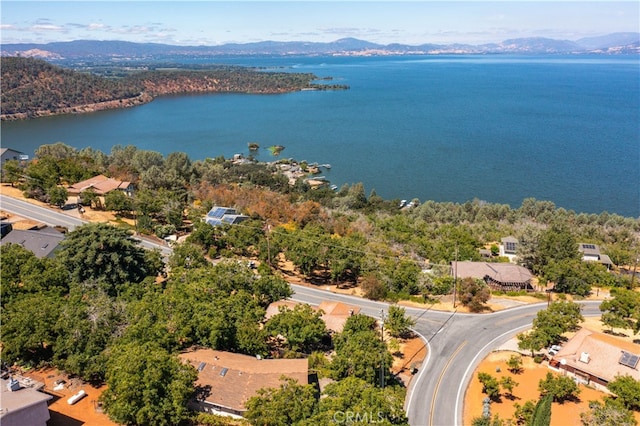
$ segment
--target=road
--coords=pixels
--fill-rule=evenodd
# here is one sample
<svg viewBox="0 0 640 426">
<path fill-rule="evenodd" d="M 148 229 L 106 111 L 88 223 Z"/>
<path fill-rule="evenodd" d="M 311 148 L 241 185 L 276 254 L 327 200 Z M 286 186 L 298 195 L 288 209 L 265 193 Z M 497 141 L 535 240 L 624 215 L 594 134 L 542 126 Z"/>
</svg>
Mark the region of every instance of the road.
<svg viewBox="0 0 640 426">
<path fill-rule="evenodd" d="M 428 348 L 428 355 L 410 386 L 406 408 L 411 426 L 442 426 L 461 425 L 464 393 L 471 379 L 472 373 L 483 358 L 522 330 L 530 327 L 537 311 L 546 308 L 546 302 L 512 308 L 488 314 L 471 314 L 439 311 L 428 309 L 405 308 L 408 315 L 417 320 L 413 330 L 421 336 Z M 389 304 L 292 284 L 294 291 L 292 300 L 318 305 L 324 300 L 338 301 L 360 307 L 361 312 L 379 319 L 382 311 L 388 312 Z M 0 195 L 0 208 L 23 217 L 39 221 L 51 226 L 60 225 L 72 229 L 87 222 L 68 215 L 12 198 Z M 599 301 L 583 302 L 583 316 L 600 316 Z M 171 254 L 171 248 L 142 239 L 143 246 L 147 248 L 158 248 L 166 255 Z"/>
<path fill-rule="evenodd" d="M 74 229 L 89 222 L 75 217 L 70 213 L 66 213 L 62 210 L 42 207 L 22 200 L 6 196 L 0 194 L 0 209 L 14 214 L 21 217 L 43 223 L 50 226 L 61 226 L 66 227 L 69 231 L 73 231 Z M 170 256 L 172 250 L 166 245 L 138 237 L 133 237 L 140 242 L 141 246 L 147 249 L 158 249 L 164 257 Z"/>
<path fill-rule="evenodd" d="M 462 424 L 464 393 L 469 384 L 473 372 L 482 359 L 492 351 L 511 339 L 517 333 L 531 326 L 533 319 L 538 311 L 547 307 L 546 303 L 525 305 L 488 314 L 475 314 L 457 313 L 411 308 L 405 308 L 407 314 L 416 320 L 415 330 L 423 339 L 428 347 L 428 356 L 411 384 L 406 405 L 409 422 L 412 426 L 449 426 Z M 388 311 L 389 304 L 362 299 L 358 297 L 334 293 L 302 286 L 292 285 L 295 293 L 290 299 L 317 305 L 323 300 L 334 300 L 360 307 L 363 313 L 380 318 L 381 310 Z M 583 302 L 583 316 L 600 316 L 599 301 Z"/>
</svg>

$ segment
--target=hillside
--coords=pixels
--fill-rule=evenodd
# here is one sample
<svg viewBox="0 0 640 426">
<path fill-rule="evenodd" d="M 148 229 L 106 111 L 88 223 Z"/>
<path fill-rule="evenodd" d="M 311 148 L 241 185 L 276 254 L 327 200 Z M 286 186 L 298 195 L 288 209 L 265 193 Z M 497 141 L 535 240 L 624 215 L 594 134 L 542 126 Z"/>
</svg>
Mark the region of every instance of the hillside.
<svg viewBox="0 0 640 426">
<path fill-rule="evenodd" d="M 43 60 L 19 57 L 5 57 L 2 62 L 2 91 L 1 116 L 2 120 L 31 118 L 56 114 L 77 113 L 134 106 L 151 101 L 156 96 L 183 93 L 280 93 L 311 89 L 345 89 L 347 86 L 327 85 L 312 83 L 318 77 L 308 73 L 289 73 L 265 72 L 243 67 L 220 66 L 204 69 L 155 69 L 139 71 L 121 71 L 117 77 L 103 77 L 84 72 L 74 71 L 53 65 Z"/>
<path fill-rule="evenodd" d="M 1 84 L 2 98 L 1 106 L 2 118 L 21 118 L 34 117 L 64 112 L 78 112 L 82 109 L 92 108 L 99 109 L 98 104 L 106 105 L 115 101 L 118 107 L 135 105 L 151 100 L 143 95 L 142 86 L 119 80 L 112 80 L 68 70 L 52 65 L 44 61 L 29 58 L 7 57 L 2 60 L 2 80 Z"/>
</svg>

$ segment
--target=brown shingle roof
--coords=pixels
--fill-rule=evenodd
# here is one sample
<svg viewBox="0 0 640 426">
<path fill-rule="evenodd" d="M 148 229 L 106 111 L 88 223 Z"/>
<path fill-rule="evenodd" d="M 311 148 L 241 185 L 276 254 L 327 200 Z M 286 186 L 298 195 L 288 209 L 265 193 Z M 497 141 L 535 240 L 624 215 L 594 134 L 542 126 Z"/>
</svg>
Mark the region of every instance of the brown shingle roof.
<svg viewBox="0 0 640 426">
<path fill-rule="evenodd" d="M 203 349 L 180 354 L 180 358 L 189 362 L 196 368 L 202 366 L 198 376 L 197 386 L 210 386 L 210 392 L 204 399 L 209 403 L 239 411 L 245 411 L 245 403 L 250 397 L 255 396 L 257 391 L 262 388 L 277 388 L 281 385 L 280 379 L 283 375 L 295 379 L 301 384 L 308 384 L 308 359 L 261 359 L 251 356 L 207 349 Z"/>
<path fill-rule="evenodd" d="M 640 356 L 640 346 L 635 344 L 617 339 L 602 333 L 597 333 L 582 327 L 561 349 L 552 359 L 558 361 L 564 360 L 567 365 L 608 381 L 612 381 L 616 375 L 631 375 L 635 380 L 640 380 L 639 366 L 632 368 L 619 363 L 623 350 Z M 588 354 L 588 363 L 581 362 L 582 353 Z"/>
<path fill-rule="evenodd" d="M 92 187 L 98 195 L 104 195 L 111 191 L 118 189 L 126 190 L 131 184 L 129 181 L 121 181 L 110 178 L 103 175 L 98 175 L 84 181 L 79 182 L 68 187 L 68 192 L 72 194 L 78 194 Z"/>
<path fill-rule="evenodd" d="M 459 278 L 464 278 L 471 277 L 471 278 L 484 279 L 487 275 L 496 282 L 505 283 L 527 283 L 532 279 L 532 275 L 530 271 L 522 266 L 508 263 L 498 263 L 476 262 L 465 261 L 463 262 L 452 262 L 452 269 L 454 274 Z"/>
</svg>

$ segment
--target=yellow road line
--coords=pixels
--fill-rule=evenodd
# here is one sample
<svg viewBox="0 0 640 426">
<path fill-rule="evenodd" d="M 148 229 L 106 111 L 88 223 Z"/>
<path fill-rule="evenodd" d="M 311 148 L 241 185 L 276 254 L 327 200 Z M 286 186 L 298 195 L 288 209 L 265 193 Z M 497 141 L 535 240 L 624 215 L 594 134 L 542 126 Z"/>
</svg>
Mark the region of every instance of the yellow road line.
<svg viewBox="0 0 640 426">
<path fill-rule="evenodd" d="M 439 387 L 443 377 L 450 365 L 453 360 L 456 356 L 462 349 L 467 343 L 466 339 L 455 351 L 452 355 L 447 362 L 440 375 L 436 384 L 430 409 L 429 424 L 432 425 L 433 423 L 433 416 L 436 398 L 437 396 Z"/>
</svg>

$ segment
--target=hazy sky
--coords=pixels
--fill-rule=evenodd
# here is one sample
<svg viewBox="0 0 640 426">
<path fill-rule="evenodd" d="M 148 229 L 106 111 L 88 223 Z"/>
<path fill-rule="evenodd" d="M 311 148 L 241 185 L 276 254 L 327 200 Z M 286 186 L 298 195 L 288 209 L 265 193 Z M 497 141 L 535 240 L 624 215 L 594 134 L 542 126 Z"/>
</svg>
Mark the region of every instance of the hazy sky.
<svg viewBox="0 0 640 426">
<path fill-rule="evenodd" d="M 346 37 L 354 37 L 383 44 L 396 43 L 416 44 L 429 43 L 472 43 L 498 42 L 511 38 L 537 36 L 571 40 L 615 32 L 640 31 L 640 2 L 636 0 L 624 1 L 539 1 L 535 2 L 517 1 L 349 1 L 136 1 L 2 1 L 0 5 L 2 43 L 69 41 L 78 39 L 119 40 L 187 45 L 211 45 L 235 42 L 241 43 L 266 40 L 327 42 Z"/>
</svg>

